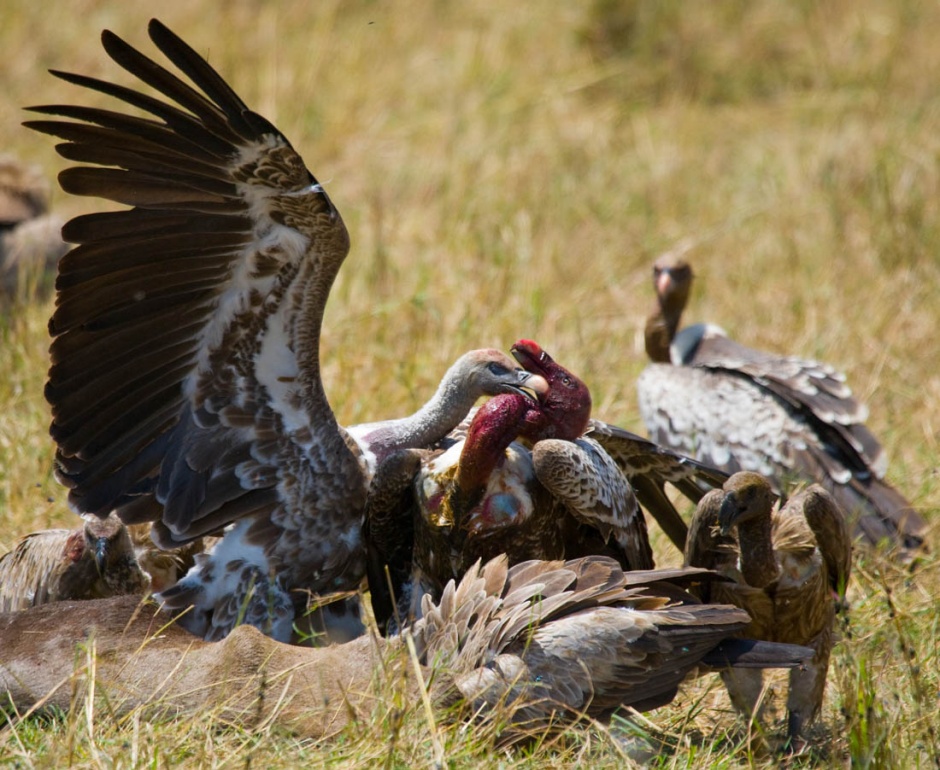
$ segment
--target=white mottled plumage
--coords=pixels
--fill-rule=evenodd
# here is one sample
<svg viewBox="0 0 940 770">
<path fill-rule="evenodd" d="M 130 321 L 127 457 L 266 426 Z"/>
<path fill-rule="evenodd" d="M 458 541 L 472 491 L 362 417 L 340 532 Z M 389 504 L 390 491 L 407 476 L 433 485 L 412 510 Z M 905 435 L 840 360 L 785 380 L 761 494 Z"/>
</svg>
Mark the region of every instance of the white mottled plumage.
<svg viewBox="0 0 940 770">
<path fill-rule="evenodd" d="M 907 500 L 883 479 L 888 461 L 880 444 L 863 422 L 868 416 L 867 406 L 855 399 L 842 374 L 821 362 L 753 350 L 731 340 L 722 329 L 710 324 L 699 324 L 678 330 L 693 278 L 688 263 L 665 257 L 654 266 L 654 285 L 658 300 L 646 323 L 646 350 L 652 362 L 637 379 L 638 407 L 652 439 L 730 473 L 747 469 L 766 475 L 781 495 L 796 481 L 817 481 L 833 494 L 849 516 L 856 536 L 872 544 L 883 542 L 898 548 L 906 559 L 922 548 L 927 525 Z"/>
</svg>

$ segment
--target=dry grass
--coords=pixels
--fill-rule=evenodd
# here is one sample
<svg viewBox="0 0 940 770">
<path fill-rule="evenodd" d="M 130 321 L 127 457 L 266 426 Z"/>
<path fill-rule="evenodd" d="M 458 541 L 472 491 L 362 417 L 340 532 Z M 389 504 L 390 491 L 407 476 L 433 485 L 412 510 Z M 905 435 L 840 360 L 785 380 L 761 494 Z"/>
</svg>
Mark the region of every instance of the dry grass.
<svg viewBox="0 0 940 770">
<path fill-rule="evenodd" d="M 590 383 L 599 417 L 638 430 L 633 381 L 644 364 L 638 335 L 650 300 L 649 265 L 659 252 L 685 245 L 700 277 L 688 317 L 719 322 L 744 343 L 826 359 L 842 368 L 872 410 L 870 423 L 891 454 L 890 478 L 934 519 L 940 500 L 940 374 L 936 330 L 940 324 L 940 106 L 935 80 L 940 70 L 940 7 L 925 0 L 719 1 L 708 3 L 598 0 L 539 7 L 481 2 L 233 2 L 222 5 L 195 0 L 169 5 L 161 18 L 208 56 L 252 106 L 273 120 L 302 153 L 344 214 L 355 244 L 328 306 L 324 347 L 327 390 L 342 422 L 404 413 L 429 394 L 448 363 L 466 349 L 532 336 Z M 580 728 L 551 743 L 506 753 L 493 750 L 492 735 L 441 726 L 434 735 L 419 711 L 408 710 L 402 727 L 369 721 L 322 745 L 284 736 L 205 728 L 213 722 L 109 720 L 106 711 L 18 722 L 0 737 L 0 764 L 155 766 L 433 765 L 435 734 L 455 767 L 491 763 L 509 767 L 623 764 L 622 743 L 600 728 Z M 850 633 L 835 656 L 816 752 L 807 763 L 908 767 L 938 764 L 938 563 L 930 557 L 915 579 L 869 556 L 856 572 Z M 47 140 L 19 128 L 22 105 L 85 98 L 44 73 L 50 66 L 108 78 L 116 73 L 96 41 L 105 26 L 147 50 L 145 3 L 7 1 L 0 30 L 2 136 L 5 148 L 55 171 L 63 167 Z M 0 317 L 0 548 L 33 529 L 72 521 L 50 472 L 49 416 L 42 394 L 50 305 L 19 303 Z M 654 763 L 664 767 L 721 767 L 773 761 L 748 754 L 731 725 L 726 698 L 714 685 L 700 684 L 651 718 L 672 738 Z M 55 205 L 68 214 L 96 205 L 57 194 Z"/>
</svg>

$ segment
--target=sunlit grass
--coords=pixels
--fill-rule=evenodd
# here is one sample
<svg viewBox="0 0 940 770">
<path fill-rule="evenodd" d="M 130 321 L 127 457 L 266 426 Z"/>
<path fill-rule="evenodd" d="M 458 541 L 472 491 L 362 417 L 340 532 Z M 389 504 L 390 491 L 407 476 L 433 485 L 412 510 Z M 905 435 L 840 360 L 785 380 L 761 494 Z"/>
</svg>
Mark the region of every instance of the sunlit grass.
<svg viewBox="0 0 940 770">
<path fill-rule="evenodd" d="M 465 350 L 533 337 L 590 383 L 598 416 L 639 431 L 633 384 L 644 363 L 639 331 L 651 300 L 649 265 L 660 252 L 685 246 L 699 276 L 688 319 L 718 322 L 746 344 L 825 359 L 847 372 L 891 458 L 889 477 L 933 520 L 940 501 L 940 373 L 936 331 L 940 322 L 940 105 L 935 76 L 940 66 L 940 8 L 924 0 L 679 3 L 636 0 L 546 5 L 420 2 L 252 2 L 168 4 L 161 17 L 214 63 L 249 103 L 283 130 L 329 190 L 352 232 L 353 247 L 328 306 L 323 347 L 327 391 L 342 423 L 406 413 L 428 396 L 449 363 Z M 937 763 L 938 563 L 930 556 L 914 579 L 871 555 L 855 574 L 849 630 L 835 655 L 812 763 L 907 767 Z M 0 737 L 0 761 L 45 766 L 301 765 L 420 767 L 433 765 L 432 735 L 419 710 L 408 710 L 402 725 L 368 719 L 326 742 L 243 732 L 209 721 L 114 721 L 98 709 L 90 723 L 83 712 L 15 723 Z M 0 130 L 6 148 L 55 172 L 64 167 L 48 139 L 19 128 L 23 105 L 89 99 L 44 73 L 50 66 L 123 81 L 96 41 L 105 26 L 146 50 L 147 4 L 13 0 L 3 7 Z M 43 392 L 50 302 L 14 305 L 0 315 L 0 548 L 33 529 L 74 521 L 51 474 L 52 452 Z M 720 686 L 706 679 L 690 685 L 673 706 L 650 714 L 660 767 L 772 766 L 774 759 L 748 753 Z M 622 766 L 633 745 L 617 726 L 577 729 L 554 741 L 498 751 L 492 735 L 447 725 L 439 735 L 454 766 L 557 767 L 581 764 Z M 102 205 L 57 194 L 54 203 L 67 215 Z M 654 544 L 661 562 L 675 558 L 662 537 Z"/>
</svg>

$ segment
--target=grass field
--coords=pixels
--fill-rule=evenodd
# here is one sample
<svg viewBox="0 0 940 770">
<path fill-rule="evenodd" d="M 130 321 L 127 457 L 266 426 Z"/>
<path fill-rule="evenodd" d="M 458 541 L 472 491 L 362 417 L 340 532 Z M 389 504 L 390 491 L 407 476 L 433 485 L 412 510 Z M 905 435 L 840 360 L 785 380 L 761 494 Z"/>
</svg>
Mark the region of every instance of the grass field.
<svg viewBox="0 0 940 770">
<path fill-rule="evenodd" d="M 249 104 L 274 122 L 293 142 L 343 213 L 354 244 L 328 305 L 323 348 L 327 393 L 343 424 L 406 413 L 430 394 L 447 365 L 464 350 L 532 337 L 590 384 L 598 417 L 640 431 L 633 382 L 644 365 L 641 324 L 652 300 L 649 265 L 660 252 L 682 247 L 699 275 L 687 320 L 718 322 L 745 344 L 827 360 L 846 371 L 891 459 L 889 477 L 935 522 L 940 501 L 940 163 L 940 5 L 923 0 L 716 0 L 710 3 L 638 0 L 527 4 L 432 0 L 169 3 L 161 18 L 209 58 Z M 495 748 L 491 734 L 448 725 L 428 727 L 419 708 L 408 706 L 400 734 L 377 716 L 326 742 L 222 728 L 212 719 L 150 722 L 138 716 L 116 722 L 105 709 L 10 723 L 0 730 L 0 764 L 49 767 L 268 766 L 433 767 L 438 742 L 454 767 L 624 766 L 629 745 L 623 725 L 578 727 L 553 740 L 510 751 Z M 862 553 L 856 561 L 850 625 L 834 656 L 822 719 L 812 732 L 817 748 L 797 764 L 939 768 L 940 563 L 930 555 L 914 577 L 875 555 Z M 146 3 L 6 1 L 0 14 L 0 146 L 55 173 L 63 167 L 48 138 L 21 129 L 24 105 L 88 99 L 45 73 L 52 67 L 110 79 L 118 72 L 97 43 L 107 26 L 148 53 Z M 75 523 L 52 476 L 48 409 L 42 395 L 51 304 L 21 301 L 0 313 L 0 551 L 33 529 Z M 774 766 L 773 758 L 748 753 L 717 680 L 689 687 L 672 706 L 647 715 L 667 741 L 651 762 L 662 767 Z M 68 216 L 101 205 L 55 192 L 53 205 Z M 656 544 L 661 563 L 676 562 L 663 537 Z"/>
</svg>

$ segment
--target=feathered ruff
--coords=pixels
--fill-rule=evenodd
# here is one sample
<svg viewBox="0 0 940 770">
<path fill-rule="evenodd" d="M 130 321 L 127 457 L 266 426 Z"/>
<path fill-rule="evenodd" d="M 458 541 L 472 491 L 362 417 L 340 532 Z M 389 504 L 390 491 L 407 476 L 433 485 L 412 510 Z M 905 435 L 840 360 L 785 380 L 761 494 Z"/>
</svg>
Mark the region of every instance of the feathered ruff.
<svg viewBox="0 0 940 770">
<path fill-rule="evenodd" d="M 83 600 L 130 594 L 142 595 L 150 591 L 150 579 L 137 560 L 129 534 L 119 520 L 114 516 L 102 521 L 95 519 L 87 521 L 83 527 L 74 530 L 54 529 L 35 532 L 23 537 L 10 552 L 0 557 L 0 612 L 12 612 L 44 604 L 68 600 Z"/>
</svg>

